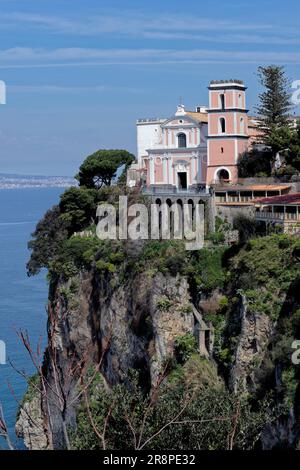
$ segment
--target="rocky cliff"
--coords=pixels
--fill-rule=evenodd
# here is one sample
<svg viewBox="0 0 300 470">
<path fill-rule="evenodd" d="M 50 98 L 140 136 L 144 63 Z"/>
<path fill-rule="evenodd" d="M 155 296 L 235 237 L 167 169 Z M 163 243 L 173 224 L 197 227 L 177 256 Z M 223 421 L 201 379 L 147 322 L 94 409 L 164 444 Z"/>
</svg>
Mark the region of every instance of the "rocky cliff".
<svg viewBox="0 0 300 470">
<path fill-rule="evenodd" d="M 39 428 L 21 412 L 18 424 L 19 434 L 24 436 L 26 445 L 31 448 L 60 448 L 68 446 L 68 429 L 75 429 L 78 404 L 82 398 L 78 389 L 83 373 L 92 365 L 98 365 L 107 390 L 120 383 L 127 384 L 131 370 L 136 370 L 141 389 L 149 393 L 167 360 L 174 356 L 176 338 L 189 334 L 199 335 L 199 324 L 215 326 L 215 345 L 209 360 L 213 366 L 218 365 L 220 381 L 225 381 L 232 394 L 248 394 L 254 403 L 263 403 L 266 399 L 265 412 L 271 417 L 261 434 L 260 446 L 264 448 L 283 447 L 295 447 L 299 436 L 298 415 L 298 384 L 297 371 L 290 368 L 290 341 L 299 329 L 298 312 L 299 298 L 294 284 L 298 282 L 297 267 L 286 271 L 278 256 L 294 256 L 294 240 L 284 249 L 279 246 L 281 242 L 273 238 L 274 257 L 268 259 L 269 269 L 258 261 L 270 247 L 260 241 L 230 256 L 222 268 L 227 277 L 225 284 L 216 273 L 216 267 L 211 271 L 191 272 L 191 264 L 184 275 L 177 257 L 170 270 L 147 267 L 131 273 L 124 278 L 119 271 L 82 270 L 67 280 L 58 279 L 51 285 L 48 310 L 49 316 L 48 332 L 49 344 L 45 354 L 44 369 L 46 394 L 34 401 L 35 406 L 42 402 L 38 416 Z M 270 293 L 280 268 L 284 279 L 276 284 L 276 292 Z M 210 338 L 203 335 L 203 340 L 208 351 Z M 204 258 L 196 262 L 204 266 Z M 209 254 L 210 266 L 214 261 Z M 291 260 L 286 259 L 288 267 Z M 191 263 L 187 255 L 186 262 Z"/>
</svg>

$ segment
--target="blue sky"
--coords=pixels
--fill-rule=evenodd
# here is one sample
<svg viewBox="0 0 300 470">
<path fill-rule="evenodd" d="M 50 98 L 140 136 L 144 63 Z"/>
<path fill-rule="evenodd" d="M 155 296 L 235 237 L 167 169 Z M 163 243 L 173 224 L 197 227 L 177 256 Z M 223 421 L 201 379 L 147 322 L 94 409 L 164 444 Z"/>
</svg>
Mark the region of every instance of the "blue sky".
<svg viewBox="0 0 300 470">
<path fill-rule="evenodd" d="M 73 175 L 85 156 L 100 148 L 125 148 L 135 153 L 135 119 L 142 117 L 167 117 L 172 115 L 181 95 L 187 108 L 200 104 L 207 104 L 207 84 L 212 79 L 237 78 L 244 80 L 248 87 L 248 106 L 250 110 L 256 103 L 259 90 L 255 73 L 258 65 L 275 64 L 285 65 L 288 76 L 293 80 L 300 79 L 300 5 L 298 1 L 258 0 L 233 0 L 212 2 L 172 0 L 60 0 L 0 0 L 0 79 L 7 83 L 7 104 L 0 107 L 0 172 L 14 172 L 26 174 Z"/>
</svg>

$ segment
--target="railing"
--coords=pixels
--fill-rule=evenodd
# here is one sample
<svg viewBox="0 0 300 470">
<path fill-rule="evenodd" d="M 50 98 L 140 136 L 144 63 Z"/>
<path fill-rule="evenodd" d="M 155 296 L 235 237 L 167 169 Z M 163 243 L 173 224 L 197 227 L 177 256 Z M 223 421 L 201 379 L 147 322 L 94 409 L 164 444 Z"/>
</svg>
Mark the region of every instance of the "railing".
<svg viewBox="0 0 300 470">
<path fill-rule="evenodd" d="M 286 213 L 285 215 L 285 219 L 290 220 L 295 220 L 300 221 L 300 214 L 296 215 L 298 214 L 288 213 Z"/>
<path fill-rule="evenodd" d="M 234 202 L 238 202 L 242 203 L 244 202 L 248 202 L 252 201 L 253 198 L 249 196 L 239 196 L 241 197 L 235 196 L 228 196 L 227 200 L 226 197 L 227 196 L 216 196 L 215 199 L 216 203 L 224 203 L 229 202 L 227 203 Z"/>
<path fill-rule="evenodd" d="M 143 118 L 137 119 L 137 123 L 145 123 L 156 122 L 164 120 L 161 118 L 155 117 L 157 118 L 153 117 L 155 118 Z"/>
<path fill-rule="evenodd" d="M 269 212 L 259 211 L 255 213 L 255 218 L 257 219 L 270 220 L 277 220 L 282 221 L 291 220 L 300 221 L 300 214 L 294 213 L 287 213 Z"/>
<path fill-rule="evenodd" d="M 208 195 L 210 194 L 209 190 L 205 187 L 201 188 L 189 188 L 185 189 L 175 188 L 163 188 L 155 187 L 149 188 L 145 187 L 141 190 L 143 194 L 156 195 L 177 195 L 175 194 L 182 195 Z"/>
<path fill-rule="evenodd" d="M 215 179 L 217 180 L 213 180 L 211 184 L 218 186 L 226 186 L 231 187 L 229 186 L 233 184 L 232 183 L 231 180 L 227 179 L 219 180 L 221 179 Z"/>
</svg>

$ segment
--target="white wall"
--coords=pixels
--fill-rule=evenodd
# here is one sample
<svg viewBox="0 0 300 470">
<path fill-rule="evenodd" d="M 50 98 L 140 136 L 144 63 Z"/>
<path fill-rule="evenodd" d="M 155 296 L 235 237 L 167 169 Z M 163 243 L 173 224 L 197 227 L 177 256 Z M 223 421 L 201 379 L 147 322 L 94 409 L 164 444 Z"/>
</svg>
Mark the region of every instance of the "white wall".
<svg viewBox="0 0 300 470">
<path fill-rule="evenodd" d="M 160 128 L 161 123 L 166 120 L 162 120 L 158 121 L 155 121 L 142 123 L 138 122 L 137 125 L 137 153 L 138 163 L 140 167 L 142 163 L 142 157 L 147 155 L 146 150 L 153 147 L 157 146 L 161 143 L 162 137 L 161 126 Z"/>
</svg>

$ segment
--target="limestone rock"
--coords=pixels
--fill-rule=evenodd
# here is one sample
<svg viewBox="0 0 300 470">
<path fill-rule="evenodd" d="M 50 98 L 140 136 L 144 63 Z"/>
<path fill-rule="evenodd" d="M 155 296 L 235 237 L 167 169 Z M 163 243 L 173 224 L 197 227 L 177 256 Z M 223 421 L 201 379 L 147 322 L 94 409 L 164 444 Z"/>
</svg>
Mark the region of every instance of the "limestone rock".
<svg viewBox="0 0 300 470">
<path fill-rule="evenodd" d="M 15 427 L 16 435 L 24 440 L 24 443 L 27 448 L 31 450 L 46 450 L 50 448 L 42 414 L 40 397 L 36 394 L 33 398 L 24 402 L 20 410 Z"/>
</svg>

